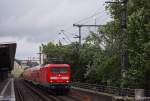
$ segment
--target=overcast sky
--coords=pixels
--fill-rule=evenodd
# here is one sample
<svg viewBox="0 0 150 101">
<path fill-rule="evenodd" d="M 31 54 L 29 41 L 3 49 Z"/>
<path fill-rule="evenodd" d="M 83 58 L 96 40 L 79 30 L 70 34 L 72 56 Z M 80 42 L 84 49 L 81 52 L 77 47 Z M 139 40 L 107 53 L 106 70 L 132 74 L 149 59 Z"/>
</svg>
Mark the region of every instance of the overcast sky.
<svg viewBox="0 0 150 101">
<path fill-rule="evenodd" d="M 99 24 L 105 24 L 108 20 L 109 22 L 110 18 L 109 16 L 105 11 L 105 5 L 104 5 L 106 0 L 0 0 L 0 42 L 15 42 L 17 43 L 17 47 L 16 58 L 22 59 L 26 59 L 29 57 L 37 57 L 38 49 L 39 45 L 42 43 L 46 43 L 50 41 L 57 42 L 60 40 L 66 45 L 67 41 L 63 40 L 64 35 L 59 35 L 60 30 L 65 30 L 65 32 L 72 41 L 76 41 L 73 39 L 73 35 L 78 32 L 78 29 L 73 27 L 73 23 L 75 23 L 96 13 L 100 13 L 96 17 L 96 23 Z M 94 24 L 94 18 L 83 21 L 82 21 L 78 23 Z M 85 30 L 90 30 L 89 28 L 87 29 L 82 29 Z M 87 35 L 82 35 L 85 36 Z"/>
</svg>

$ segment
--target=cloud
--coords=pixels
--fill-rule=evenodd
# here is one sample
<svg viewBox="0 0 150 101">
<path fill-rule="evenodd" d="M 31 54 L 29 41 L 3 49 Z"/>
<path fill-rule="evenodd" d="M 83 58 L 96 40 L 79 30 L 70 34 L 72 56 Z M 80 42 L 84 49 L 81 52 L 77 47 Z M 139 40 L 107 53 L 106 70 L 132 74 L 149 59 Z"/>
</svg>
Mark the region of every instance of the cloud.
<svg viewBox="0 0 150 101">
<path fill-rule="evenodd" d="M 21 59 L 22 58 L 23 59 L 27 59 L 29 57 L 34 57 L 38 58 L 38 54 L 37 54 L 39 51 L 39 46 L 42 44 L 40 43 L 29 42 L 26 38 L 20 39 L 16 37 L 11 38 L 13 37 L 1 37 L 0 39 L 0 43 L 3 42 L 1 43 L 6 42 L 8 42 L 9 39 L 9 42 L 13 42 L 17 43 L 16 56 L 16 58 Z"/>
<path fill-rule="evenodd" d="M 18 43 L 19 41 L 18 48 L 19 55 L 20 57 L 22 52 L 24 54 L 26 53 L 20 49 L 24 49 L 30 48 L 30 51 L 35 50 L 33 49 L 38 47 L 36 46 L 40 43 L 51 41 L 59 40 L 58 35 L 61 29 L 65 29 L 69 26 L 71 26 L 78 21 L 89 16 L 93 14 L 97 11 L 101 12 L 101 15 L 105 15 L 96 21 L 100 23 L 106 22 L 105 19 L 107 16 L 103 9 L 105 9 L 103 5 L 104 4 L 106 0 L 0 0 L 0 13 L 1 11 L 0 18 L 0 34 L 1 38 L 9 40 L 15 39 Z M 74 33 L 78 33 L 78 32 L 77 28 L 70 27 L 68 30 Z M 67 35 L 71 38 L 74 37 L 70 34 Z M 31 44 L 33 46 L 30 46 L 30 42 Z M 21 45 L 24 44 L 24 47 Z M 29 53 L 28 51 L 27 49 L 27 53 Z"/>
</svg>

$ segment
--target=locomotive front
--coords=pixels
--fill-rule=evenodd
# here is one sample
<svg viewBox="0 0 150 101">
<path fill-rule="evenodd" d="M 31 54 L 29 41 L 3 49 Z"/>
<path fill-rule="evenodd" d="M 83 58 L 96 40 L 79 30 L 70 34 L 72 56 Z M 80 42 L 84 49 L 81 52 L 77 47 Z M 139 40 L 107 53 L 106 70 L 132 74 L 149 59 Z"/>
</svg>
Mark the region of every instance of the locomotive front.
<svg viewBox="0 0 150 101">
<path fill-rule="evenodd" d="M 52 89 L 56 89 L 61 90 L 59 89 L 64 90 L 69 90 L 70 86 L 70 65 L 66 64 L 52 64 L 48 66 L 48 81 L 50 85 L 51 90 Z"/>
</svg>

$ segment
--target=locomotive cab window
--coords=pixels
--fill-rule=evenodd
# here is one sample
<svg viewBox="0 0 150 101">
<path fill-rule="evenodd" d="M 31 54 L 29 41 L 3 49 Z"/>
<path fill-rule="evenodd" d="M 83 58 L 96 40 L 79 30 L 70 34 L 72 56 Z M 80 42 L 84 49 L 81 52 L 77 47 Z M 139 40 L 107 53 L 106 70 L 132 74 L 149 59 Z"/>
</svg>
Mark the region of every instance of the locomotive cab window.
<svg viewBox="0 0 150 101">
<path fill-rule="evenodd" d="M 51 72 L 55 74 L 61 73 L 65 74 L 68 73 L 68 68 L 64 67 L 62 68 L 53 67 L 52 69 L 51 67 Z"/>
</svg>

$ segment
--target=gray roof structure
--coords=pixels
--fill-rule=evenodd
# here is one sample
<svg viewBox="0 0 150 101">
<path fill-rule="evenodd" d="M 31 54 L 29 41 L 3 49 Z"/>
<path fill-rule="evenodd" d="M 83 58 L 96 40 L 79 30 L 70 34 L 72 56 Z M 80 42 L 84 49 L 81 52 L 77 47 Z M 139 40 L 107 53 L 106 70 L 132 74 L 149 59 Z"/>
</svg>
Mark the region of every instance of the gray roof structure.
<svg viewBox="0 0 150 101">
<path fill-rule="evenodd" d="M 12 71 L 10 70 L 12 70 L 14 65 L 14 61 L 16 50 L 17 44 L 15 43 L 0 43 L 0 70 Z"/>
</svg>

